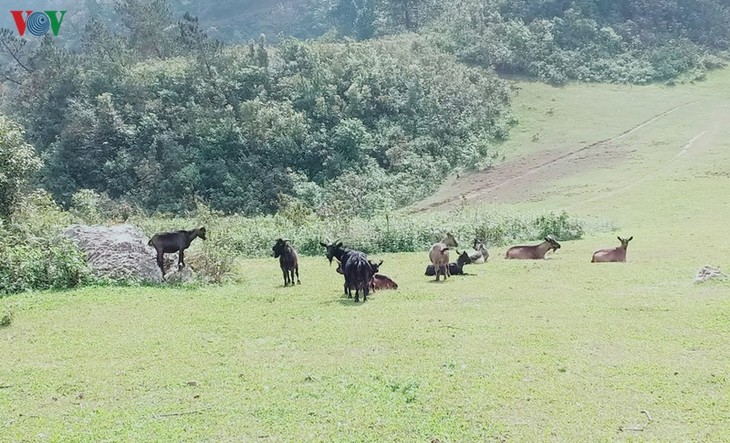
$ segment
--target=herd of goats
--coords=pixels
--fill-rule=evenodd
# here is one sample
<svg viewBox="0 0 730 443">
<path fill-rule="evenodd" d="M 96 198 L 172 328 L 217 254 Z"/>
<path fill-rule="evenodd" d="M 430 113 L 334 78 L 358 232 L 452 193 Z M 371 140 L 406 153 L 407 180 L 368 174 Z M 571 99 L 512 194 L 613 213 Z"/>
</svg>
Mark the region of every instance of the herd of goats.
<svg viewBox="0 0 730 443">
<path fill-rule="evenodd" d="M 344 293 L 351 298 L 354 289 L 356 303 L 361 293 L 365 302 L 370 291 L 381 289 L 396 289 L 397 285 L 393 280 L 378 272 L 383 260 L 378 263 L 369 260 L 364 252 L 343 247 L 342 241 L 319 242 L 325 249 L 325 255 L 331 265 L 334 258 L 338 263 L 337 272 L 344 276 Z M 449 251 L 459 245 L 453 235 L 449 233 L 441 241 L 431 246 L 429 253 L 431 264 L 427 266 L 425 275 L 435 277 L 438 282 L 442 274 L 445 281 L 448 276 L 463 274 L 463 268 L 466 264 L 487 262 L 489 255 L 483 243 L 475 240 L 473 247 L 477 252 L 470 254 L 456 250 L 458 257 L 456 262 L 449 262 Z M 164 277 L 164 253 L 179 253 L 178 268 L 184 267 L 184 252 L 196 237 L 206 240 L 206 228 L 203 227 L 189 231 L 185 230 L 155 234 L 147 244 L 154 247 L 157 253 L 157 263 Z M 272 248 L 274 258 L 279 258 L 285 286 L 293 285 L 296 275 L 296 283 L 300 284 L 298 268 L 298 254 L 287 239 L 279 238 Z M 555 251 L 562 246 L 549 234 L 539 245 L 515 246 L 507 249 L 505 259 L 543 259 L 548 251 Z M 627 238 L 618 237 L 621 244 L 615 248 L 602 249 L 593 253 L 592 262 L 625 262 L 628 243 L 634 236 Z"/>
</svg>

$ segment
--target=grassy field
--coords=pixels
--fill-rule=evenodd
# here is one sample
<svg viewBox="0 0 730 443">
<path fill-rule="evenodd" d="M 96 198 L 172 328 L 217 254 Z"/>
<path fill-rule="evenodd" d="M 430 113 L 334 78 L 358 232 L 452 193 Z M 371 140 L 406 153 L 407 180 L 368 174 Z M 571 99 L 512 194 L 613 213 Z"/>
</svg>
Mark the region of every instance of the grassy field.
<svg viewBox="0 0 730 443">
<path fill-rule="evenodd" d="M 239 284 L 202 288 L 89 288 L 66 292 L 24 294 L 0 299 L 3 309 L 13 311 L 12 325 L 0 328 L 0 441 L 433 441 L 730 441 L 730 339 L 730 282 L 692 283 L 696 268 L 709 263 L 730 270 L 730 196 L 730 71 L 721 71 L 702 84 L 670 87 L 570 86 L 559 89 L 524 83 L 514 106 L 522 124 L 506 147 L 507 160 L 548 150 L 569 150 L 609 139 L 613 159 L 537 182 L 529 199 L 509 205 L 524 210 L 567 210 L 580 216 L 610 218 L 621 230 L 568 242 L 545 262 L 503 261 L 504 248 L 490 248 L 490 263 L 465 268 L 472 274 L 436 284 L 423 275 L 427 252 L 379 256 L 386 261 L 381 269 L 399 283 L 401 289 L 375 293 L 367 303 L 355 304 L 341 296 L 341 280 L 323 257 L 306 257 L 301 265 L 302 285 L 284 289 L 275 259 L 245 260 L 238 264 Z M 590 264 L 592 251 L 617 245 L 616 235 L 633 236 L 626 264 Z M 570 160 L 554 167 L 570 168 Z"/>
</svg>

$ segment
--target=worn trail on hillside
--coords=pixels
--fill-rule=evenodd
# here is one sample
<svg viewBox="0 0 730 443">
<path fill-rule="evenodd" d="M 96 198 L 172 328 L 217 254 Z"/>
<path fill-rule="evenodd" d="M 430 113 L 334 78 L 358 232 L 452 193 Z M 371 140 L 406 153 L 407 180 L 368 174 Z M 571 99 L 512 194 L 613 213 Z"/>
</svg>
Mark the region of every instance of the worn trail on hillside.
<svg viewBox="0 0 730 443">
<path fill-rule="evenodd" d="M 496 166 L 490 169 L 474 173 L 455 182 L 432 198 L 436 201 L 427 201 L 412 208 L 411 212 L 420 212 L 451 207 L 462 201 L 504 202 L 521 201 L 534 199 L 534 190 L 546 182 L 593 168 L 600 168 L 626 156 L 628 152 L 620 147 L 616 142 L 652 123 L 695 102 L 689 102 L 660 113 L 608 139 L 601 140 L 571 151 L 557 150 L 550 150 L 518 158 Z"/>
</svg>

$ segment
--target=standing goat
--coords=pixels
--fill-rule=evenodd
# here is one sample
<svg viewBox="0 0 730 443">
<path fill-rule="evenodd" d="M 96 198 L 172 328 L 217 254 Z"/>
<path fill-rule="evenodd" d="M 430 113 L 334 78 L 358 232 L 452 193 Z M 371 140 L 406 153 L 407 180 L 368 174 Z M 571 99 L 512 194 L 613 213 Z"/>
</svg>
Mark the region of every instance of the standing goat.
<svg viewBox="0 0 730 443">
<path fill-rule="evenodd" d="M 184 230 L 173 232 L 158 233 L 153 236 L 148 243 L 149 246 L 153 246 L 157 253 L 157 263 L 161 270 L 164 278 L 164 261 L 163 259 L 164 253 L 170 253 L 179 252 L 178 270 L 185 266 L 184 259 L 184 250 L 188 248 L 193 240 L 198 237 L 206 241 L 206 227 L 200 227 L 200 228 L 188 231 Z"/>
<path fill-rule="evenodd" d="M 377 290 L 390 289 L 397 289 L 398 287 L 397 283 L 387 276 L 378 273 L 383 261 L 381 260 L 378 264 L 372 261 L 368 261 L 374 274 L 372 275 L 370 283 L 370 291 L 373 292 Z M 338 267 L 336 271 L 340 274 L 345 275 L 341 263 L 338 263 Z M 350 291 L 354 287 L 346 288 L 349 297 L 351 297 Z"/>
<path fill-rule="evenodd" d="M 617 237 L 621 244 L 621 245 L 615 248 L 610 248 L 598 250 L 593 254 L 591 262 L 625 262 L 626 260 L 627 247 L 629 242 L 633 239 L 633 236 L 626 238 Z"/>
<path fill-rule="evenodd" d="M 369 283 L 371 278 L 374 273 L 372 267 L 371 262 L 368 262 L 366 253 L 342 247 L 342 242 L 338 240 L 334 242 L 327 243 L 320 242 L 321 246 L 326 247 L 326 256 L 331 265 L 333 258 L 338 260 L 339 266 L 345 279 L 344 286 L 344 293 L 351 297 L 351 289 L 354 288 L 356 292 L 355 297 L 355 302 L 359 301 L 358 289 L 360 289 L 364 296 L 365 301 L 369 292 Z"/>
<path fill-rule="evenodd" d="M 464 265 L 473 263 L 472 262 L 471 258 L 465 251 L 459 254 L 457 249 L 458 258 L 456 263 L 449 263 L 448 266 L 449 271 L 449 275 L 464 275 L 463 269 Z M 427 266 L 425 273 L 426 276 L 435 276 L 435 265 L 432 264 Z"/>
<path fill-rule="evenodd" d="M 375 273 L 373 267 L 378 268 L 379 265 L 367 260 L 367 256 L 363 253 L 355 250 L 345 262 L 344 260 L 342 269 L 345 277 L 347 294 L 351 297 L 351 289 L 355 289 L 355 303 L 359 302 L 359 295 L 363 294 L 363 301 L 367 301 L 367 297 L 370 291 L 372 278 Z"/>
<path fill-rule="evenodd" d="M 514 246 L 507 250 L 505 258 L 508 259 L 544 259 L 546 253 L 550 250 L 555 251 L 561 247 L 560 244 L 551 236 L 549 235 L 544 238 L 544 242 L 538 245 L 528 246 Z"/>
<path fill-rule="evenodd" d="M 445 238 L 441 240 L 441 242 L 432 245 L 429 252 L 429 258 L 434 267 L 435 271 L 436 281 L 439 281 L 439 275 L 444 274 L 444 282 L 447 277 L 451 275 L 449 268 L 449 254 L 448 252 L 450 247 L 456 247 L 459 245 L 451 233 L 447 233 Z"/>
<path fill-rule="evenodd" d="M 280 266 L 283 273 L 284 283 L 284 287 L 288 286 L 289 284 L 294 285 L 294 277 L 296 272 L 297 284 L 301 284 L 298 271 L 298 256 L 296 250 L 289 244 L 289 240 L 285 239 L 279 238 L 272 248 L 274 258 L 279 258 Z"/>
</svg>

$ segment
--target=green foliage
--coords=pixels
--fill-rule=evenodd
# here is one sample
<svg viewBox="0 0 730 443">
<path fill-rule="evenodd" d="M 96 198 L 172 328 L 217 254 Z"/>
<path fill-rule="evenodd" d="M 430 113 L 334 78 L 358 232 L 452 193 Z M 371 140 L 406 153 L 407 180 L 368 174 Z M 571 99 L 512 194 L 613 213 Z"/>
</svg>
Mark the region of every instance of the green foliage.
<svg viewBox="0 0 730 443">
<path fill-rule="evenodd" d="M 3 238 L 0 242 L 0 293 L 12 293 L 30 290 L 53 289 L 63 289 L 76 287 L 89 280 L 89 275 L 83 256 L 73 243 L 55 238 L 39 238 L 25 239 L 22 244 L 17 244 L 14 239 L 12 245 L 5 237 L 12 235 L 2 231 Z"/>
<path fill-rule="evenodd" d="M 105 193 L 101 193 L 88 189 L 82 189 L 72 195 L 71 201 L 70 214 L 75 218 L 87 224 L 102 224 L 110 222 L 121 223 L 126 222 L 129 217 L 133 214 L 143 214 L 143 211 L 123 200 L 113 200 Z"/>
<path fill-rule="evenodd" d="M 89 282 L 91 278 L 82 253 L 69 241 L 60 236 L 60 231 L 77 220 L 71 214 L 61 211 L 46 191 L 37 191 L 20 201 L 17 211 L 13 215 L 11 223 L 0 225 L 0 295 L 31 290 L 72 288 Z"/>
<path fill-rule="evenodd" d="M 479 209 L 416 215 L 379 215 L 368 219 L 356 218 L 320 218 L 315 215 L 295 212 L 291 210 L 274 215 L 254 217 L 231 216 L 210 219 L 205 223 L 210 237 L 204 244 L 205 254 L 221 256 L 210 258 L 229 264 L 227 256 L 269 257 L 276 238 L 289 238 L 302 255 L 322 255 L 323 249 L 319 242 L 328 239 L 340 238 L 346 246 L 370 253 L 425 251 L 448 232 L 453 233 L 464 249 L 470 247 L 475 238 L 484 241 L 487 246 L 503 246 L 518 241 L 539 241 L 548 233 L 560 240 L 572 240 L 581 238 L 586 232 L 587 221 L 573 217 L 566 213 L 525 214 L 499 212 Z M 130 221 L 150 234 L 164 230 L 169 226 L 190 226 L 202 224 L 202 218 L 190 219 L 134 218 Z"/>
<path fill-rule="evenodd" d="M 585 232 L 584 225 L 564 211 L 558 214 L 551 214 L 538 216 L 534 222 L 535 229 L 542 237 L 550 235 L 556 238 L 568 240 L 581 238 Z"/>
<path fill-rule="evenodd" d="M 228 246 L 226 242 L 218 236 L 211 235 L 209 239 L 204 242 L 201 252 L 190 254 L 186 261 L 195 271 L 197 275 L 205 283 L 220 284 L 230 280 L 237 254 L 232 250 Z"/>
<path fill-rule="evenodd" d="M 309 26 L 314 29 L 332 27 L 338 34 L 358 39 L 366 39 L 371 37 L 416 31 L 438 16 L 440 12 L 449 7 L 449 3 L 438 0 L 313 0 L 313 7 L 318 22 Z"/>
<path fill-rule="evenodd" d="M 14 310 L 8 305 L 2 304 L 4 305 L 0 305 L 0 327 L 7 327 L 11 325 L 13 320 L 14 314 Z"/>
<path fill-rule="evenodd" d="M 90 23 L 81 52 L 72 55 L 50 43 L 41 50 L 55 62 L 43 62 L 11 93 L 23 102 L 12 106 L 46 161 L 42 183 L 64 207 L 74 206 L 78 215 L 88 210 L 76 192 L 86 189 L 152 211 L 182 213 L 193 210 L 197 198 L 204 198 L 215 210 L 251 215 L 272 213 L 280 208 L 281 196 L 294 197 L 324 214 L 330 206 L 343 215 L 368 216 L 416 201 L 434 190 L 451 169 L 486 165 L 495 154 L 492 141 L 506 137 L 508 125 L 509 86 L 490 72 L 469 68 L 420 39 L 412 36 L 386 41 L 337 45 L 286 40 L 277 48 L 269 47 L 263 37 L 250 45 L 225 48 L 205 35 L 194 18 L 186 15 L 177 27 L 157 29 L 168 15 L 161 2 L 152 2 L 149 23 L 136 23 L 148 13 L 134 0 L 118 5 L 131 34 L 125 37 L 112 34 L 99 23 Z M 185 56 L 177 56 L 182 45 L 187 49 Z M 50 88 L 39 95 L 36 85 Z"/>
<path fill-rule="evenodd" d="M 20 126 L 0 115 L 0 219 L 8 219 L 13 212 L 27 183 L 28 177 L 39 169 L 42 165 L 32 146 L 25 142 L 24 134 Z"/>
<path fill-rule="evenodd" d="M 699 71 L 692 78 L 698 78 L 715 63 L 704 61 L 728 49 L 730 31 L 726 25 L 730 17 L 730 7 L 716 0 L 686 2 L 679 0 L 662 0 L 638 2 L 569 1 L 550 1 L 538 2 L 495 0 L 487 2 L 466 0 L 456 4 L 431 24 L 431 34 L 440 45 L 456 54 L 462 60 L 497 69 L 502 72 L 524 74 L 552 84 L 563 84 L 570 80 L 618 83 L 646 83 L 676 79 L 691 71 Z"/>
</svg>

